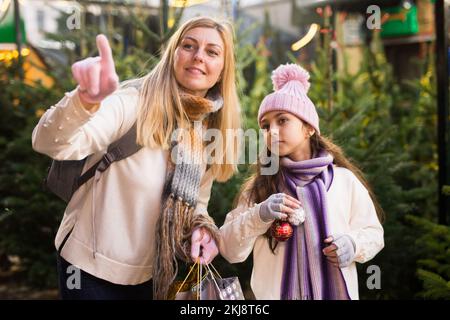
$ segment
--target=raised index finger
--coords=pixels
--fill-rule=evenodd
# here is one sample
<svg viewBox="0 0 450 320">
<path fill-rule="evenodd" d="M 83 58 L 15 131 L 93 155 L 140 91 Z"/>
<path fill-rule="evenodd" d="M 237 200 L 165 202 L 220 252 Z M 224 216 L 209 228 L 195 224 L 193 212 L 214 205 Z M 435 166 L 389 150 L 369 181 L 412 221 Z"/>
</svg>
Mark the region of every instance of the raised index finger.
<svg viewBox="0 0 450 320">
<path fill-rule="evenodd" d="M 101 60 L 102 65 L 114 70 L 114 63 L 111 48 L 107 39 L 103 34 L 99 34 L 96 38 L 96 42 L 99 53 Z"/>
</svg>

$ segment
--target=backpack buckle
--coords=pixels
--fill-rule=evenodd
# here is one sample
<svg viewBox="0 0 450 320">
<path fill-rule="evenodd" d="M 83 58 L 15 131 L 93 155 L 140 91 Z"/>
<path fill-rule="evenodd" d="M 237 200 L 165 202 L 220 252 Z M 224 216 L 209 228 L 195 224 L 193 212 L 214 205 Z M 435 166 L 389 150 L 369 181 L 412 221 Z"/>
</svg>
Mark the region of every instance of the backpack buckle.
<svg viewBox="0 0 450 320">
<path fill-rule="evenodd" d="M 107 152 L 104 156 L 104 162 L 107 168 L 113 161 L 114 163 L 114 158 L 115 158 L 112 154 L 108 153 Z"/>
</svg>

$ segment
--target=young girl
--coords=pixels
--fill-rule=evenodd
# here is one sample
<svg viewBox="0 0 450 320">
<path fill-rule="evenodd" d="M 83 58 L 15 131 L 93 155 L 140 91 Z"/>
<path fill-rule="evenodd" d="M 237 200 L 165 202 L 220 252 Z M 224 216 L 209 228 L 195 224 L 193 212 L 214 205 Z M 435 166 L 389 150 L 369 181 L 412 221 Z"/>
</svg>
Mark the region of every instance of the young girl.
<svg viewBox="0 0 450 320">
<path fill-rule="evenodd" d="M 309 87 L 309 74 L 298 65 L 289 64 L 278 67 L 273 73 L 272 78 L 275 91 L 264 98 L 259 109 L 258 122 L 264 133 L 265 142 L 271 152 L 279 156 L 280 169 L 273 175 L 261 175 L 259 163 L 258 170 L 243 187 L 239 196 L 237 208 L 230 212 L 220 230 L 220 253 L 231 263 L 243 262 L 253 250 L 253 268 L 251 280 L 251 287 L 257 299 L 358 299 L 358 282 L 355 262 L 364 263 L 373 258 L 384 246 L 383 229 L 380 223 L 382 211 L 359 170 L 344 155 L 341 149 L 320 134 L 318 115 L 314 105 L 307 95 Z M 274 239 L 272 224 L 279 219 L 289 221 L 293 227 L 292 235 L 286 242 Z"/>
<path fill-rule="evenodd" d="M 206 211 L 213 180 L 226 181 L 234 173 L 236 161 L 219 161 L 206 170 L 206 163 L 191 163 L 185 160 L 201 159 L 203 145 L 193 127 L 194 120 L 205 127 L 219 129 L 226 140 L 225 129 L 238 129 L 240 121 L 238 97 L 235 84 L 235 69 L 232 28 L 230 24 L 199 16 L 186 22 L 171 37 L 159 62 L 149 74 L 118 89 L 118 79 L 108 41 L 102 34 L 96 38 L 100 56 L 79 61 L 71 67 L 78 87 L 45 113 L 34 130 L 32 138 L 33 148 L 57 160 L 80 160 L 86 158 L 85 171 L 102 158 L 109 146 L 123 136 L 136 124 L 137 142 L 142 148 L 131 156 L 113 163 L 105 172 L 96 171 L 95 176 L 81 186 L 73 195 L 67 207 L 55 240 L 55 245 L 58 251 L 58 267 L 61 296 L 66 299 L 152 299 L 152 278 L 155 299 L 164 299 L 177 270 L 176 258 L 187 261 L 199 258 L 201 263 L 208 263 L 219 253 L 214 240 L 219 232 Z M 74 269 L 68 269 L 72 263 L 81 269 L 81 282 L 79 288 L 68 288 Z M 177 129 L 187 129 L 190 136 L 197 138 L 190 143 L 185 140 L 172 141 L 172 133 Z M 222 154 L 233 160 L 226 147 L 234 144 L 224 140 Z M 181 160 L 179 164 L 170 156 L 172 152 Z"/>
</svg>

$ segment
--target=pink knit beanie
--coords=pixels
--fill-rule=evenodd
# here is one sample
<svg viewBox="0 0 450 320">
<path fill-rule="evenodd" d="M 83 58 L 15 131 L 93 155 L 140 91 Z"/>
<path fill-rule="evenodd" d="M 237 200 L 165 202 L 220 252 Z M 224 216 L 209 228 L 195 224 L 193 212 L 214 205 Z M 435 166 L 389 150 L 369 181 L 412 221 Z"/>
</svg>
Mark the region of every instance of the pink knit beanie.
<svg viewBox="0 0 450 320">
<path fill-rule="evenodd" d="M 310 84 L 308 80 L 310 76 L 308 72 L 297 64 L 286 64 L 281 66 L 274 70 L 271 77 L 273 84 L 274 92 L 266 96 L 261 103 L 258 114 L 258 123 L 260 124 L 263 115 L 271 111 L 285 111 L 291 113 L 312 126 L 320 136 L 319 123 L 319 118 L 315 107 L 313 103 L 307 95 Z"/>
</svg>

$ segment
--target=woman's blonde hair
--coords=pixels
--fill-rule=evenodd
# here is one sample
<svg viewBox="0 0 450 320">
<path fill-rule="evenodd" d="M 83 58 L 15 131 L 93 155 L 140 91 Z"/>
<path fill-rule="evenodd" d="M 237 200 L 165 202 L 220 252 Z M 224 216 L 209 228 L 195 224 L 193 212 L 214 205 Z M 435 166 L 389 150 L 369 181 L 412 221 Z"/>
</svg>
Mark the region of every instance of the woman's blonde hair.
<svg viewBox="0 0 450 320">
<path fill-rule="evenodd" d="M 189 124 L 189 120 L 181 102 L 179 86 L 175 78 L 174 67 L 174 54 L 185 34 L 190 30 L 196 28 L 212 28 L 218 31 L 224 43 L 224 65 L 220 79 L 213 87 L 218 90 L 223 99 L 223 105 L 222 109 L 209 118 L 208 127 L 218 129 L 222 135 L 222 142 L 219 147 L 221 158 L 210 166 L 214 177 L 219 181 L 226 181 L 234 174 L 237 168 L 238 148 L 234 134 L 230 137 L 225 134 L 227 129 L 236 130 L 240 128 L 240 109 L 236 85 L 234 46 L 234 34 L 232 25 L 225 21 L 220 21 L 206 17 L 199 17 L 188 20 L 175 32 L 169 40 L 161 59 L 150 73 L 140 79 L 141 84 L 139 100 L 139 110 L 137 122 L 137 140 L 138 144 L 152 148 L 158 148 L 169 149 L 172 132 L 178 128 L 186 128 Z"/>
</svg>

